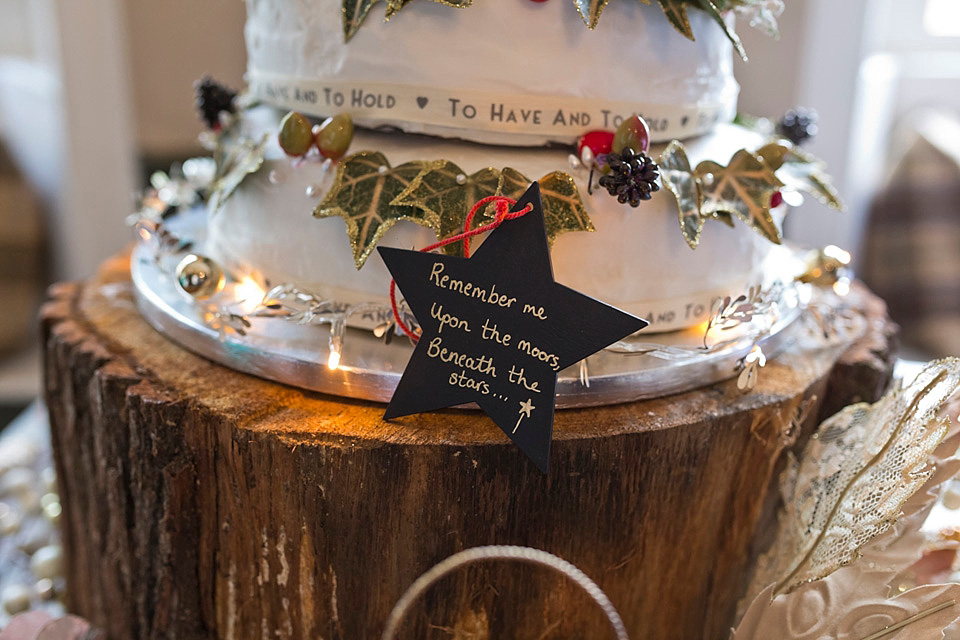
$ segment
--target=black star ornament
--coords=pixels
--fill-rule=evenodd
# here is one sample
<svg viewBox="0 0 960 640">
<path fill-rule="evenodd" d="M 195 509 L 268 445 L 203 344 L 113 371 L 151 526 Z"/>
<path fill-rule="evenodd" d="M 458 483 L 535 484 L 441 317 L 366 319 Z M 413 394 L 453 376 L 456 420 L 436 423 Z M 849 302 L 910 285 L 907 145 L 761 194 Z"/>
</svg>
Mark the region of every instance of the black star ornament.
<svg viewBox="0 0 960 640">
<path fill-rule="evenodd" d="M 646 326 L 647 322 L 554 282 L 538 182 L 534 182 L 512 210 L 517 212 L 530 203 L 533 210 L 494 229 L 471 258 L 378 247 L 380 253 L 423 331 L 384 416 L 388 419 L 473 402 L 477 403 L 542 472 L 546 473 L 552 436 L 557 372 Z"/>
</svg>

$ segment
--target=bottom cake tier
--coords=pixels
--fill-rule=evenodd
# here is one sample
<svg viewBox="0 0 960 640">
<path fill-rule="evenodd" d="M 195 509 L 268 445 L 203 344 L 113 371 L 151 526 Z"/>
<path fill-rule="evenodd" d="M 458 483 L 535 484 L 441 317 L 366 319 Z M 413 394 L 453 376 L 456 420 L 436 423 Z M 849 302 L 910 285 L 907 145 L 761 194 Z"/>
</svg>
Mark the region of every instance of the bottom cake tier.
<svg viewBox="0 0 960 640">
<path fill-rule="evenodd" d="M 542 476 L 494 424 L 476 411 L 446 411 L 383 422 L 383 405 L 306 392 L 231 371 L 179 349 L 149 327 L 136 312 L 126 259 L 117 258 L 90 283 L 56 287 L 44 311 L 45 381 L 61 495 L 70 607 L 116 638 L 367 638 L 378 637 L 394 604 L 419 575 L 458 550 L 485 544 L 520 544 L 551 552 L 573 563 L 595 580 L 617 608 L 632 638 L 724 638 L 733 624 L 737 601 L 774 520 L 777 477 L 786 456 L 825 414 L 851 402 L 878 398 L 890 380 L 895 332 L 881 303 L 858 287 L 845 300 L 852 310 L 867 316 L 868 332 L 853 344 L 801 339 L 766 365 L 754 390 L 743 394 L 733 380 L 674 396 L 606 407 L 557 411 L 550 473 Z M 500 562 L 468 567 L 443 580 L 414 605 L 399 638 L 612 638 L 606 618 L 573 583 L 532 565 Z"/>
</svg>

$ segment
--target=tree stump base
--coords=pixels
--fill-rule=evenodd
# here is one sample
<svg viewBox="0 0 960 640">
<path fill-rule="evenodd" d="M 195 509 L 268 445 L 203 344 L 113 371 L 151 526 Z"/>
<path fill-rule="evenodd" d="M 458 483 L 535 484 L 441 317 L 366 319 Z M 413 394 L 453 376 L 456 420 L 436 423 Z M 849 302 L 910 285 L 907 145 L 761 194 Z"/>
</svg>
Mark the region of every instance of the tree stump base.
<svg viewBox="0 0 960 640">
<path fill-rule="evenodd" d="M 135 310 L 126 257 L 117 257 L 90 283 L 54 286 L 43 312 L 46 388 L 62 502 L 70 608 L 117 638 L 313 638 L 354 640 L 379 637 L 391 609 L 410 584 L 434 564 L 464 548 L 489 544 L 520 544 L 552 552 L 577 565 L 610 596 L 633 639 L 723 639 L 777 506 L 776 482 L 787 451 L 812 430 L 821 409 L 879 397 L 890 379 L 896 331 L 879 300 L 858 289 L 872 323 L 869 334 L 846 351 L 788 352 L 767 363 L 753 392 L 741 394 L 734 380 L 662 399 L 598 408 L 557 411 L 550 474 L 543 477 L 492 422 L 480 413 L 452 410 L 382 422 L 383 405 L 306 392 L 235 372 L 184 351 L 150 328 Z M 496 562 L 461 569 L 435 585 L 411 611 L 400 638 L 523 639 L 614 637 L 600 610 L 567 579 L 530 565 Z"/>
</svg>

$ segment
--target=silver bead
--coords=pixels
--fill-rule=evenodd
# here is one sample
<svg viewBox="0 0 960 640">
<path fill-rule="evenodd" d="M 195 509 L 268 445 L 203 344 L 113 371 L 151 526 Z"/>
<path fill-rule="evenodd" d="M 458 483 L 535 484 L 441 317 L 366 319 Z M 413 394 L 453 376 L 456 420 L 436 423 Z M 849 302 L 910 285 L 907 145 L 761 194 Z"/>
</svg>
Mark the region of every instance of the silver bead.
<svg viewBox="0 0 960 640">
<path fill-rule="evenodd" d="M 320 189 L 319 185 L 313 184 L 306 187 L 306 193 L 307 197 L 312 198 L 320 196 Z"/>
<path fill-rule="evenodd" d="M 378 171 L 381 175 L 386 174 L 388 170 L 389 170 L 387 166 L 383 165 L 379 166 Z"/>
<path fill-rule="evenodd" d="M 34 590 L 41 599 L 46 600 L 51 600 L 55 598 L 56 594 L 55 586 L 53 580 L 48 578 L 45 578 L 38 580 L 34 586 Z"/>
<path fill-rule="evenodd" d="M 209 298 L 218 292 L 224 287 L 225 279 L 222 269 L 212 260 L 201 255 L 189 254 L 182 259 L 176 268 L 177 283 L 186 293 L 199 300 L 203 300 Z"/>
<path fill-rule="evenodd" d="M 572 153 L 568 155 L 568 162 L 571 169 L 576 170 L 582 166 L 580 160 L 576 155 Z"/>
<path fill-rule="evenodd" d="M 49 545 L 41 548 L 36 551 L 31 558 L 30 565 L 31 571 L 37 579 L 54 579 L 61 576 L 63 569 L 63 553 L 62 548 L 58 545 Z"/>
<path fill-rule="evenodd" d="M 713 185 L 715 178 L 714 174 L 707 172 L 702 177 L 702 181 L 704 185 L 709 186 Z"/>
<path fill-rule="evenodd" d="M 0 595 L 0 600 L 4 609 L 8 614 L 13 615 L 30 609 L 33 592 L 29 588 L 21 584 L 13 584 L 5 587 Z"/>
</svg>

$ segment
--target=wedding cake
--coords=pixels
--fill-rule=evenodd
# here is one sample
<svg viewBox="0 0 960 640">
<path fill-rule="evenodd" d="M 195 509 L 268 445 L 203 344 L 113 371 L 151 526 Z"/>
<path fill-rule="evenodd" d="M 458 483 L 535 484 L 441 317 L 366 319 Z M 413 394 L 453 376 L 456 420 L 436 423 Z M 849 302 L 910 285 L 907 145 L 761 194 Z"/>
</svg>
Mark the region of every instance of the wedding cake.
<svg viewBox="0 0 960 640">
<path fill-rule="evenodd" d="M 736 14 L 773 29 L 780 3 L 751 0 L 484 0 L 247 0 L 248 84 L 240 93 L 204 78 L 196 89 L 212 159 L 187 161 L 180 175 L 158 175 L 133 220 L 139 237 L 129 268 L 140 315 L 174 345 L 147 328 L 136 310 L 111 306 L 109 285 L 91 289 L 91 301 L 50 307 L 48 385 L 60 476 L 88 511 L 64 505 L 73 606 L 119 637 L 368 638 L 399 625 L 406 606 L 409 637 L 503 638 L 602 637 L 607 623 L 572 587 L 584 586 L 621 637 L 724 637 L 774 523 L 778 474 L 812 431 L 819 410 L 880 394 L 890 377 L 882 304 L 866 323 L 844 269 L 850 257 L 833 248 L 806 260 L 783 244 L 782 221 L 801 190 L 838 209 L 841 205 L 819 161 L 798 146 L 811 127 L 804 113 L 773 127 L 737 122 L 733 55 L 745 55 L 735 32 Z M 512 567 L 463 570 L 413 608 L 403 592 L 425 571 L 458 551 L 490 545 L 523 545 L 563 556 L 598 581 L 594 584 L 543 554 L 509 548 L 477 555 L 561 567 L 575 585 Z M 869 367 L 837 365 L 844 349 L 869 330 L 881 335 Z M 106 547 L 120 569 L 94 572 Z M 86 342 L 67 330 L 103 326 Z M 112 602 L 132 602 L 132 612 L 111 616 Z M 86 521 L 123 536 L 88 535 Z M 832 375 L 843 376 L 850 389 L 833 392 Z M 58 361 L 73 354 L 96 371 Z"/>
</svg>

